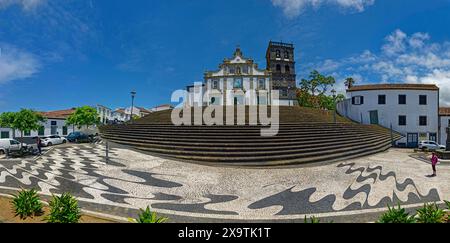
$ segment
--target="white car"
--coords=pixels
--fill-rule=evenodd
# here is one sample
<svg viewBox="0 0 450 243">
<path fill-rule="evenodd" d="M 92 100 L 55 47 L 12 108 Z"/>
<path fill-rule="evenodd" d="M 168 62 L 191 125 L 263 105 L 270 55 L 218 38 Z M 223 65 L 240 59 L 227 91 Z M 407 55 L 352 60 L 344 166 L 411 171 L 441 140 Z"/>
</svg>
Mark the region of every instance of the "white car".
<svg viewBox="0 0 450 243">
<path fill-rule="evenodd" d="M 43 137 L 41 138 L 41 142 L 42 146 L 51 146 L 60 144 L 64 144 L 67 143 L 67 139 L 63 137 L 56 135 L 51 135 L 53 136 Z"/>
<path fill-rule="evenodd" d="M 32 152 L 34 148 L 33 146 L 30 146 L 24 143 L 20 143 L 20 142 L 14 139 L 0 139 L 0 155 L 2 155 L 6 154 L 7 151 L 11 153 L 16 153 L 23 154 L 27 152 Z"/>
<path fill-rule="evenodd" d="M 433 141 L 427 140 L 423 141 L 422 140 L 419 144 L 419 149 L 436 150 L 442 149 L 445 150 L 446 148 L 446 146 L 444 145 L 440 145 L 437 143 Z"/>
</svg>

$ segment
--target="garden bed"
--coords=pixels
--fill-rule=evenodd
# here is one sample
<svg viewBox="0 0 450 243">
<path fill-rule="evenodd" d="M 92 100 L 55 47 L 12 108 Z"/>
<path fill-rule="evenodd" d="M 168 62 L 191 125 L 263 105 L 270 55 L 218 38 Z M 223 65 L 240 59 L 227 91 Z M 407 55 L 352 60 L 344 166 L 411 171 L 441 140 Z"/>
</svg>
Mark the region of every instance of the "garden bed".
<svg viewBox="0 0 450 243">
<path fill-rule="evenodd" d="M 47 223 L 44 219 L 47 214 L 48 216 L 49 208 L 46 206 L 43 207 L 44 214 L 40 216 L 32 218 L 28 218 L 24 220 L 20 219 L 20 217 L 15 217 L 13 209 L 12 202 L 11 204 L 12 199 L 7 197 L 0 196 L 0 222 L 5 223 Z M 90 215 L 83 214 L 80 221 L 82 223 L 117 223 L 117 221 L 97 217 Z"/>
</svg>

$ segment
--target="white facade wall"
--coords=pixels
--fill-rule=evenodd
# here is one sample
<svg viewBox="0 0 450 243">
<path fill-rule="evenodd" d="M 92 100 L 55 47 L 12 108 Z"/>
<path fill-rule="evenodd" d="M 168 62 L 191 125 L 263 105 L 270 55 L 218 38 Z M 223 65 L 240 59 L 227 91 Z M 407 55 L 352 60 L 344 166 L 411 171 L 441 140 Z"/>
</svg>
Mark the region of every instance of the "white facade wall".
<svg viewBox="0 0 450 243">
<path fill-rule="evenodd" d="M 428 140 L 433 136 L 437 136 L 439 128 L 438 123 L 439 92 L 431 90 L 368 90 L 366 91 L 352 91 L 348 93 L 349 99 L 343 102 L 338 105 L 338 110 L 340 114 L 363 124 L 371 124 L 370 115 L 370 111 L 378 111 L 378 124 L 389 129 L 392 125 L 393 130 L 401 133 L 406 137 L 397 142 L 397 145 L 406 145 L 408 132 L 418 134 L 420 140 Z M 352 104 L 351 99 L 358 96 L 364 96 L 364 102 L 361 106 Z M 427 105 L 419 105 L 419 95 L 427 95 Z M 419 121 L 420 116 L 427 116 L 427 126 L 420 126 Z M 378 95 L 386 95 L 386 104 L 378 104 Z M 399 126 L 399 116 L 406 116 L 406 126 Z M 406 105 L 399 104 L 399 95 L 406 95 Z"/>
<path fill-rule="evenodd" d="M 98 105 L 96 107 L 98 115 L 99 115 L 100 121 L 102 124 L 106 124 L 109 121 L 114 120 L 113 115 L 113 110 L 104 106 Z"/>
<path fill-rule="evenodd" d="M 449 127 L 450 127 L 450 116 L 441 116 L 439 117 L 440 121 L 439 134 L 439 138 L 438 143 L 444 145 L 446 145 L 447 137 L 446 128 Z"/>
<path fill-rule="evenodd" d="M 69 134 L 74 131 L 78 131 L 79 130 L 75 127 L 71 126 L 67 126 L 67 133 L 64 133 L 64 131 L 63 127 L 66 126 L 66 120 L 64 119 L 46 119 L 48 120 L 40 125 L 44 126 L 44 133 L 39 135 L 38 131 L 31 131 L 30 134 L 23 133 L 23 137 L 28 137 L 45 136 L 56 135 L 65 136 Z M 8 138 L 13 138 L 13 134 L 12 129 L 8 128 L 0 128 L 0 131 L 9 132 L 10 137 Z M 17 130 L 16 129 L 14 136 L 15 137 L 21 137 L 22 135 L 21 131 Z"/>
</svg>

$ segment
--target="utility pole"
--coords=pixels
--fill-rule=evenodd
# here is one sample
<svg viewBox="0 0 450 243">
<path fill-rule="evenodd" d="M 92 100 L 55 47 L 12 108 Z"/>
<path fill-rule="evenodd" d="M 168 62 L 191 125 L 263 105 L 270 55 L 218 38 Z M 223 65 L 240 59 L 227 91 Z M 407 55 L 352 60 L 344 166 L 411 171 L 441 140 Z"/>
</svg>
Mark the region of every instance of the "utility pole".
<svg viewBox="0 0 450 243">
<path fill-rule="evenodd" d="M 337 119 L 336 114 L 337 110 L 336 112 L 337 108 L 336 99 L 336 90 L 334 89 L 330 92 L 333 94 L 334 110 L 334 114 L 333 112 L 334 118 L 334 123 L 337 123 Z"/>
<path fill-rule="evenodd" d="M 105 141 L 105 150 L 106 154 L 105 159 L 107 164 L 109 161 L 109 145 L 108 141 Z"/>
<path fill-rule="evenodd" d="M 132 103 L 130 115 L 130 120 L 132 123 L 133 117 L 134 103 L 134 99 L 136 95 L 136 91 L 132 91 L 131 93 Z"/>
</svg>

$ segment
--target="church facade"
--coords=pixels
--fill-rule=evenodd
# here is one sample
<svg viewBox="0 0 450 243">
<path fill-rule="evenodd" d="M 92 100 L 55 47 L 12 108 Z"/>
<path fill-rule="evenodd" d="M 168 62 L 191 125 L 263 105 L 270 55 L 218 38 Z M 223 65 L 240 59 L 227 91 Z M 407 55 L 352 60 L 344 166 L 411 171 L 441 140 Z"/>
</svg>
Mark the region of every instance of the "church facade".
<svg viewBox="0 0 450 243">
<path fill-rule="evenodd" d="M 245 57 L 238 46 L 231 58 L 226 58 L 219 66 L 218 70 L 205 72 L 203 82 L 187 87 L 187 92 L 186 103 L 190 106 L 199 106 L 222 105 L 230 106 L 235 105 L 294 105 L 296 100 L 295 95 L 295 74 L 294 49 L 292 44 L 287 44 L 276 42 L 270 42 L 266 53 L 267 67 L 264 69 L 260 69 L 253 59 Z"/>
</svg>

